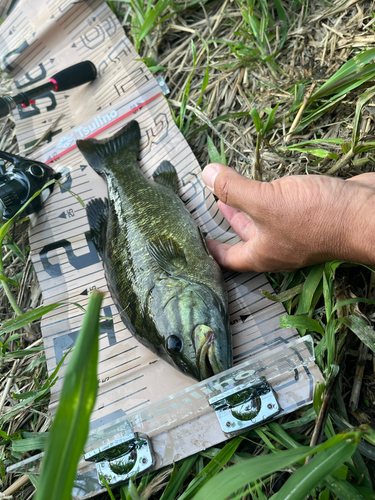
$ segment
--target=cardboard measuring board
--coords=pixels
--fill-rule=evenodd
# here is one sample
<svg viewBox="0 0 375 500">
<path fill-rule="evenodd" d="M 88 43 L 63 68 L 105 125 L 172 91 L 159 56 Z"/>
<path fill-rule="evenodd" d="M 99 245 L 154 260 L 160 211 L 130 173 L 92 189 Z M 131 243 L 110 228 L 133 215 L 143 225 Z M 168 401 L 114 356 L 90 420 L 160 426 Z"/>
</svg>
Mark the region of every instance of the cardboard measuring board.
<svg viewBox="0 0 375 500">
<path fill-rule="evenodd" d="M 33 2 L 26 0 L 20 0 L 15 8 L 0 27 L 0 67 L 15 79 L 15 93 L 38 86 L 59 71 L 73 64 L 86 60 L 92 61 L 97 66 L 98 78 L 89 86 L 84 86 L 61 93 L 49 92 L 35 99 L 35 104 L 27 108 L 17 107 L 14 113 L 17 126 L 17 138 L 21 153 L 31 148 L 49 129 L 58 120 L 56 125 L 47 138 L 50 141 L 84 121 L 130 92 L 134 91 L 153 77 L 143 61 L 137 61 L 138 56 L 115 15 L 103 0 L 48 0 Z"/>
<path fill-rule="evenodd" d="M 95 288 L 105 292 L 102 314 L 108 318 L 101 321 L 97 400 L 91 419 L 91 430 L 86 452 L 126 434 L 127 425 L 148 435 L 154 451 L 153 468 L 161 467 L 222 441 L 227 437 L 209 400 L 228 387 L 235 388 L 246 379 L 263 376 L 270 382 L 282 412 L 290 412 L 312 401 L 314 382 L 322 378 L 314 362 L 311 339 L 300 339 L 295 329 L 280 329 L 279 319 L 285 312 L 281 305 L 266 298 L 260 290 L 273 292 L 264 275 L 253 273 L 225 273 L 233 342 L 234 369 L 200 383 L 181 373 L 136 341 L 121 321 L 107 288 L 101 261 L 92 242 L 85 209 L 66 189 L 57 186 L 38 215 L 36 223 L 29 232 L 32 258 L 42 290 L 44 303 L 65 302 L 62 306 L 43 318 L 42 330 L 49 373 L 53 371 L 64 355 L 75 343 L 82 322 L 83 312 L 72 303 L 86 307 L 91 292 Z M 60 95 L 47 92 L 29 109 L 18 108 L 15 114 L 20 147 L 27 150 L 59 119 L 57 126 L 47 137 L 47 143 L 32 157 L 66 173 L 61 182 L 86 203 L 93 198 L 106 196 L 106 183 L 93 171 L 76 148 L 76 140 L 91 136 L 106 138 L 134 118 L 141 126 L 140 168 L 148 179 L 163 160 L 168 160 L 177 168 L 179 195 L 206 236 L 233 244 L 240 241 L 219 212 L 213 195 L 204 186 L 201 179 L 201 170 L 186 141 L 174 123 L 158 83 L 138 57 L 117 20 L 106 4 L 96 0 L 65 2 L 51 0 L 32 5 L 22 0 L 0 29 L 1 65 L 16 77 L 16 88 L 29 88 L 69 65 L 89 58 L 98 66 L 99 78 L 93 83 Z M 83 460 L 73 498 L 88 498 L 102 490 L 95 464 Z M 51 391 L 51 412 L 56 409 L 69 355 L 59 371 L 60 378 Z M 5 34 L 14 28 L 11 39 Z"/>
</svg>

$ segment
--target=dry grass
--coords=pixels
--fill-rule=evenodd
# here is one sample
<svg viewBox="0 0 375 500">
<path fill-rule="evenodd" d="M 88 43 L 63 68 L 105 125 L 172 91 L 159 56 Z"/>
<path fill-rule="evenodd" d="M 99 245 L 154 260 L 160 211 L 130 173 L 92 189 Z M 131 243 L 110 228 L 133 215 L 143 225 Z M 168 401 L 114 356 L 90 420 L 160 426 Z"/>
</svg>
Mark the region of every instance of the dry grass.
<svg viewBox="0 0 375 500">
<path fill-rule="evenodd" d="M 198 59 L 191 85 L 189 104 L 195 108 L 206 68 L 206 50 L 200 38 L 210 42 L 210 78 L 200 109 L 210 122 L 220 116 L 230 113 L 248 112 L 256 105 L 262 119 L 265 108 L 273 108 L 279 103 L 278 114 L 280 120 L 262 145 L 263 179 L 270 180 L 287 175 L 306 173 L 324 173 L 334 164 L 333 160 L 316 163 L 316 158 L 298 153 L 281 154 L 279 147 L 285 145 L 289 130 L 297 113 L 289 115 L 294 97 L 294 85 L 300 83 L 305 85 L 305 95 L 313 83 L 321 85 L 351 57 L 360 50 L 375 46 L 375 40 L 370 3 L 358 2 L 346 2 L 347 6 L 335 9 L 324 8 L 324 2 L 314 1 L 308 7 L 296 1 L 297 7 L 292 9 L 284 2 L 288 17 L 292 20 L 284 47 L 275 55 L 275 60 L 280 69 L 275 77 L 269 67 L 257 58 L 244 55 L 241 60 L 225 42 L 232 43 L 246 41 L 246 37 L 239 33 L 244 20 L 236 2 L 210 2 L 206 7 L 182 16 L 177 16 L 159 26 L 156 45 L 159 53 L 159 64 L 168 68 L 163 74 L 171 90 L 169 97 L 178 113 L 178 104 L 182 101 L 185 82 L 192 69 L 191 39 L 196 44 Z M 216 125 L 217 133 L 209 129 L 215 143 L 219 145 L 219 134 L 232 146 L 226 146 L 227 163 L 245 175 L 250 175 L 252 160 L 255 154 L 256 132 L 252 119 L 248 116 L 242 118 L 228 119 Z M 364 89 L 349 95 L 337 106 L 301 134 L 292 136 L 289 144 L 299 141 L 337 137 L 350 140 L 357 95 Z M 195 127 L 208 123 L 199 116 L 196 123 L 186 136 L 202 167 L 209 162 L 205 134 L 192 135 Z M 374 137 L 374 115 L 375 105 L 370 103 L 363 113 L 362 138 L 369 140 Z M 346 177 L 373 170 L 373 161 L 363 165 L 349 165 L 338 174 Z M 275 43 L 268 49 L 271 54 L 277 49 L 281 28 L 278 24 L 269 31 L 275 33 Z M 276 9 L 270 10 L 271 17 L 277 19 Z M 341 152 L 338 146 L 330 148 L 334 152 Z M 145 46 L 145 55 L 150 52 Z M 238 152 L 247 157 L 247 162 Z"/>
</svg>

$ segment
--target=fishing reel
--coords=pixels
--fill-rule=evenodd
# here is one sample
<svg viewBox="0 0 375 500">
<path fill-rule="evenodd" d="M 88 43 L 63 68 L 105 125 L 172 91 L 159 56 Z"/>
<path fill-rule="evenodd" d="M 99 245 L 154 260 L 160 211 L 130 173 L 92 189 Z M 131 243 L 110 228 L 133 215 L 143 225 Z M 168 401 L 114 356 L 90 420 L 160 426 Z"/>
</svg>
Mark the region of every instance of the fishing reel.
<svg viewBox="0 0 375 500">
<path fill-rule="evenodd" d="M 41 190 L 46 183 L 52 179 L 57 179 L 61 177 L 61 173 L 56 173 L 52 168 L 43 163 L 16 155 L 0 151 L 0 214 L 3 220 L 10 220 L 26 202 L 32 198 L 34 194 Z M 37 211 L 41 208 L 43 203 L 53 191 L 53 185 L 51 185 L 34 198 L 25 209 L 24 214 L 28 215 Z"/>
</svg>

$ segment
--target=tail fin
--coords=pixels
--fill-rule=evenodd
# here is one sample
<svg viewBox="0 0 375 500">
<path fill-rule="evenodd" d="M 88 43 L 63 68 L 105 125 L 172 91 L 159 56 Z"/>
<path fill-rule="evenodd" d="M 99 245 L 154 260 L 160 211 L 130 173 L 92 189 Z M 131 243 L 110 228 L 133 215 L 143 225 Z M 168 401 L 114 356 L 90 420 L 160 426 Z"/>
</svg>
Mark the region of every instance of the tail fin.
<svg viewBox="0 0 375 500">
<path fill-rule="evenodd" d="M 91 139 L 81 140 L 77 140 L 77 146 L 92 168 L 98 173 L 102 173 L 109 157 L 114 155 L 123 150 L 129 153 L 134 153 L 135 159 L 139 154 L 140 131 L 139 125 L 137 121 L 131 121 L 111 137 L 101 140 Z"/>
</svg>

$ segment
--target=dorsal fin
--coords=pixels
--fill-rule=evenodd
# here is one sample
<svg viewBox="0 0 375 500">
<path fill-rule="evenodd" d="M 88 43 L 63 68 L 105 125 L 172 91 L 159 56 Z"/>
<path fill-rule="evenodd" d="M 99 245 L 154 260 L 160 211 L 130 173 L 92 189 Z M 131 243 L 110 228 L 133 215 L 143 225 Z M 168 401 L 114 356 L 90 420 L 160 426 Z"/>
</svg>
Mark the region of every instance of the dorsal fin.
<svg viewBox="0 0 375 500">
<path fill-rule="evenodd" d="M 171 189 L 176 193 L 178 192 L 177 186 L 178 178 L 176 170 L 174 166 L 168 161 L 164 160 L 157 168 L 153 174 L 153 178 L 155 182 Z"/>
<path fill-rule="evenodd" d="M 140 131 L 139 124 L 135 121 L 131 121 L 112 136 L 102 140 L 93 139 L 77 140 L 77 146 L 92 168 L 99 174 L 103 172 L 104 168 L 110 157 L 116 154 L 120 151 L 125 151 L 133 156 L 135 161 L 139 153 Z"/>
<path fill-rule="evenodd" d="M 86 211 L 91 232 L 92 240 L 101 258 L 102 258 L 105 245 L 106 232 L 108 216 L 108 199 L 103 200 L 99 198 L 96 198 L 89 201 L 86 206 Z"/>
</svg>

